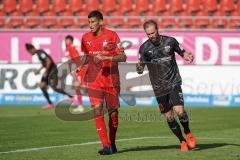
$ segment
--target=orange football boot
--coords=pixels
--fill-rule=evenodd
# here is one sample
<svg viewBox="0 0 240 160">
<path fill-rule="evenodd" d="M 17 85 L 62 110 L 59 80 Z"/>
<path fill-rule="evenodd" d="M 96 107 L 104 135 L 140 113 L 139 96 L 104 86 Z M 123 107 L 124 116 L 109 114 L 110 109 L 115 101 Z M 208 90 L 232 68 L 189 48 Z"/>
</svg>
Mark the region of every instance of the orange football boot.
<svg viewBox="0 0 240 160">
<path fill-rule="evenodd" d="M 194 149 L 196 146 L 196 139 L 193 134 L 189 133 L 190 134 L 186 134 L 187 142 L 188 145 L 190 149 Z"/>
<path fill-rule="evenodd" d="M 188 150 L 188 146 L 187 142 L 183 141 L 181 143 L 181 151 L 183 152 L 187 152 Z"/>
</svg>

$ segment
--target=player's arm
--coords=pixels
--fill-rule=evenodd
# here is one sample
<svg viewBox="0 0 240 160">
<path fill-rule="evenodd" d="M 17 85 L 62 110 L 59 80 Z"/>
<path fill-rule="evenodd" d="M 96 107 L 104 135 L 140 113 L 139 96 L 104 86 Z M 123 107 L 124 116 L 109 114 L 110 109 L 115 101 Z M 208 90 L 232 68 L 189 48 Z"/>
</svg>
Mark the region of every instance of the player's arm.
<svg viewBox="0 0 240 160">
<path fill-rule="evenodd" d="M 84 59 L 85 57 L 80 55 L 76 48 L 74 47 L 69 47 L 68 50 L 69 55 L 69 59 L 68 66 L 69 64 L 70 73 L 73 75 L 75 75 L 75 71 L 72 70 L 72 65 L 75 64 L 76 66 L 76 71 L 81 69 L 86 63 L 85 59 Z"/>
<path fill-rule="evenodd" d="M 139 61 L 136 65 L 136 70 L 138 74 L 142 74 L 144 70 L 145 66 L 146 59 L 144 55 L 144 53 L 143 46 L 141 46 L 139 50 L 139 54 L 140 58 L 139 56 Z"/>
<path fill-rule="evenodd" d="M 110 60 L 114 62 L 126 62 L 127 58 L 127 57 L 124 51 L 119 51 L 118 54 L 112 57 L 110 57 Z"/>
<path fill-rule="evenodd" d="M 126 62 L 127 58 L 127 57 L 124 51 L 119 51 L 121 52 L 117 52 L 119 53 L 111 57 L 109 56 L 99 56 L 101 55 L 95 57 L 99 60 L 108 60 L 114 62 Z"/>
<path fill-rule="evenodd" d="M 82 60 L 82 65 L 84 65 L 88 64 L 90 57 L 88 54 L 88 49 L 87 51 L 86 43 L 84 39 L 84 37 L 82 37 L 81 44 L 81 50 L 84 55 L 80 56 Z"/>
<path fill-rule="evenodd" d="M 192 63 L 194 59 L 194 55 L 193 57 L 192 53 L 184 51 L 186 50 L 182 48 L 176 39 L 174 39 L 175 43 L 174 41 L 174 51 L 178 53 L 183 59 L 189 63 Z"/>
<path fill-rule="evenodd" d="M 136 65 L 136 70 L 138 74 L 142 74 L 144 70 L 145 66 L 145 62 L 146 62 L 144 57 L 142 53 L 141 55 L 141 51 L 139 51 L 140 53 L 139 54 L 140 56 L 139 61 Z"/>
<path fill-rule="evenodd" d="M 84 53 L 84 55 L 80 56 L 78 57 L 80 57 L 82 61 L 82 65 L 84 65 L 88 64 L 90 56 Z"/>
<path fill-rule="evenodd" d="M 35 75 L 39 74 L 44 67 L 42 65 L 41 68 L 37 69 L 34 73 L 35 73 Z"/>
</svg>

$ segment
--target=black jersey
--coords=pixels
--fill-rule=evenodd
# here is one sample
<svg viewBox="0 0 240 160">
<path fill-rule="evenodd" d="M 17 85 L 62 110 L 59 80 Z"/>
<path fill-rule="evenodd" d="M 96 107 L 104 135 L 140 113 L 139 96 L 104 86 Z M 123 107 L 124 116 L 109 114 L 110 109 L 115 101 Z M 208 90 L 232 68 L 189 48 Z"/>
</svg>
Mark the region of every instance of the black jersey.
<svg viewBox="0 0 240 160">
<path fill-rule="evenodd" d="M 148 66 L 150 80 L 152 84 L 154 90 L 159 90 L 159 88 L 167 89 L 165 88 L 171 85 L 171 86 L 180 85 L 182 84 L 182 80 L 179 71 L 176 61 L 175 54 L 175 52 L 182 56 L 185 51 L 185 50 L 181 48 L 181 47 L 176 39 L 172 37 L 164 36 L 160 35 L 159 39 L 160 43 L 157 45 L 153 44 L 150 40 L 148 40 L 142 44 L 139 50 L 140 56 L 140 62 L 144 63 Z"/>
<path fill-rule="evenodd" d="M 46 58 L 48 57 L 50 59 L 51 63 L 50 69 L 52 69 L 56 68 L 56 65 L 50 56 L 44 51 L 40 49 L 41 50 L 37 50 L 36 53 L 41 63 L 45 68 L 46 66 Z"/>
</svg>

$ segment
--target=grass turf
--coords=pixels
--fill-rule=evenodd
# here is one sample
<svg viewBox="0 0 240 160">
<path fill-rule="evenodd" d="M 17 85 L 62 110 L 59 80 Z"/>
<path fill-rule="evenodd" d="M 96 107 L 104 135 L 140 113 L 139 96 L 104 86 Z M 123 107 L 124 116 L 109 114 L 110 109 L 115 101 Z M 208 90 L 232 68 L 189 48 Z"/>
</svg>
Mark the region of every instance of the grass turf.
<svg viewBox="0 0 240 160">
<path fill-rule="evenodd" d="M 95 128 L 93 121 L 73 122 L 69 122 L 63 121 L 57 118 L 53 110 L 43 110 L 39 107 L 19 107 L 14 106 L 10 107 L 0 107 L 0 160 L 24 160 L 37 159 L 58 160 L 79 159 L 90 160 L 103 159 L 120 160 L 129 159 L 144 160 L 149 159 L 153 160 L 158 159 L 170 160 L 183 159 L 191 159 L 204 160 L 208 159 L 225 160 L 240 160 L 240 112 L 239 108 L 187 108 L 191 120 L 190 124 L 192 132 L 196 135 L 198 141 L 198 145 L 196 149 L 185 153 L 181 153 L 179 147 L 179 142 L 174 136 L 168 128 L 164 117 L 159 116 L 159 112 L 157 108 L 132 107 L 121 107 L 119 117 L 120 121 L 117 136 L 118 141 L 117 144 L 119 152 L 120 153 L 108 156 L 99 156 L 96 151 L 101 147 Z M 10 153 L 7 151 L 17 151 L 19 152 Z M 32 148 L 38 148 L 34 150 L 29 150 Z"/>
</svg>

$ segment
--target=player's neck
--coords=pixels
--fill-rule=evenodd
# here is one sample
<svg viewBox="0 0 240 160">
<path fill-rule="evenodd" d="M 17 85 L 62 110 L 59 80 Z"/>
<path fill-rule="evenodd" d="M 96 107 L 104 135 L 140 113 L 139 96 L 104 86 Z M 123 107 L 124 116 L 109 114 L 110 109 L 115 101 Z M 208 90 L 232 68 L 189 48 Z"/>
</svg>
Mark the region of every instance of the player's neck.
<svg viewBox="0 0 240 160">
<path fill-rule="evenodd" d="M 34 50 L 32 55 L 35 55 L 37 51 L 36 49 Z"/>
<path fill-rule="evenodd" d="M 100 28 L 95 32 L 92 34 L 95 36 L 101 36 L 102 34 L 103 27 L 102 29 L 102 27 L 98 27 Z"/>
</svg>

